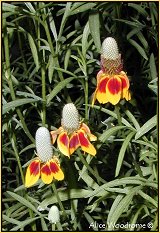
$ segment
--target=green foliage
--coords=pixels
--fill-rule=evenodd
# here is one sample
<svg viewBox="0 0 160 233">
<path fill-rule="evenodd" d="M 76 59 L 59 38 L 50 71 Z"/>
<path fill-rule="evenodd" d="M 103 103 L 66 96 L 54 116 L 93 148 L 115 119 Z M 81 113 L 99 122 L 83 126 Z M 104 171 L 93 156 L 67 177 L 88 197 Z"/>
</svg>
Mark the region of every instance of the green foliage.
<svg viewBox="0 0 160 233">
<path fill-rule="evenodd" d="M 2 142 L 2 208 L 2 231 L 97 231 L 101 230 L 148 231 L 158 231 L 158 162 L 157 117 L 158 113 L 157 102 L 158 33 L 158 4 L 154 2 L 61 2 L 12 2 L 8 3 L 2 2 L 2 77 L 3 81 L 2 92 Z M 94 143 L 97 153 L 95 157 L 84 154 L 78 149 L 70 159 L 63 156 L 54 144 L 55 154 L 60 156 L 61 164 L 66 180 L 45 186 L 40 179 L 32 188 L 26 189 L 24 185 L 24 177 L 26 168 L 34 157 L 35 146 L 34 141 L 35 133 L 38 127 L 44 125 L 50 130 L 59 129 L 61 122 L 61 112 L 64 105 L 69 102 L 74 102 L 82 118 L 89 126 L 93 134 L 99 139 Z M 116 108 L 108 103 L 102 106 L 97 104 L 91 107 L 92 96 L 96 85 L 96 75 L 100 68 L 100 54 L 102 40 L 111 35 L 117 40 L 124 62 L 124 68 L 130 80 L 130 86 L 132 99 L 128 102 L 122 99 Z M 48 210 L 54 204 L 60 208 L 60 222 L 52 225 L 48 220 Z M 104 224 L 105 228 L 101 229 L 97 226 L 92 226 L 95 222 L 99 224 Z M 121 229 L 121 223 L 131 225 Z"/>
</svg>

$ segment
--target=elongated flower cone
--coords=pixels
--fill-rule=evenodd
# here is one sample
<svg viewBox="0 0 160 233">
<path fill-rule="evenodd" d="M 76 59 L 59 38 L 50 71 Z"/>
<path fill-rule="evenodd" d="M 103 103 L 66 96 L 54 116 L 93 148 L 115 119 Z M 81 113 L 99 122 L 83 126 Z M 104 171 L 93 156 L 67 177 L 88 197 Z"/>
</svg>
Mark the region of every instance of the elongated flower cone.
<svg viewBox="0 0 160 233">
<path fill-rule="evenodd" d="M 131 99 L 131 96 L 129 90 L 129 80 L 126 74 L 123 70 L 123 63 L 121 58 L 121 54 L 119 54 L 118 46 L 116 41 L 113 37 L 108 37 L 103 41 L 102 45 L 101 64 L 101 70 L 98 72 L 97 77 L 97 86 L 93 96 L 92 105 L 93 106 L 96 99 L 97 99 L 99 103 L 105 104 L 105 103 L 109 102 L 114 105 L 116 105 L 121 99 L 125 98 L 127 101 Z"/>
<path fill-rule="evenodd" d="M 115 39 L 111 37 L 107 37 L 103 42 L 102 45 L 102 51 L 101 58 L 102 70 L 107 74 L 117 74 L 121 72 L 123 68 L 122 58 L 121 60 L 121 54 L 119 54 L 118 46 L 116 41 Z"/>
<path fill-rule="evenodd" d="M 43 127 L 40 127 L 36 132 L 35 140 L 36 142 L 36 150 L 38 155 L 42 162 L 45 162 L 52 158 L 53 154 L 53 151 L 51 141 L 50 133 L 47 128 Z"/>
<path fill-rule="evenodd" d="M 62 116 L 62 121 L 61 119 L 62 126 L 69 134 L 73 132 L 79 128 L 79 116 L 78 111 L 74 104 L 73 103 L 69 103 L 67 104 L 63 107 Z"/>
</svg>

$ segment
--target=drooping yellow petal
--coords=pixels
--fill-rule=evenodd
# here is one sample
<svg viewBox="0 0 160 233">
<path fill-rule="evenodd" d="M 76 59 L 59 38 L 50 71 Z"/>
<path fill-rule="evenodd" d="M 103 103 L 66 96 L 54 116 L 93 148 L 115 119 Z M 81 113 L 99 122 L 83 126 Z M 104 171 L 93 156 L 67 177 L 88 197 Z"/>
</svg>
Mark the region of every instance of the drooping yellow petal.
<svg viewBox="0 0 160 233">
<path fill-rule="evenodd" d="M 52 131 L 50 132 L 51 136 L 51 140 L 52 144 L 54 144 L 57 138 L 57 131 Z"/>
<path fill-rule="evenodd" d="M 119 76 L 121 80 L 122 86 L 122 97 L 120 98 L 125 98 L 126 97 L 127 99 L 128 95 L 129 84 L 129 80 L 125 72 L 122 71 Z"/>
<path fill-rule="evenodd" d="M 125 93 L 124 97 L 128 102 L 131 98 L 131 94 L 129 90 Z"/>
<path fill-rule="evenodd" d="M 93 92 L 92 101 L 91 103 L 92 107 L 93 107 L 96 100 L 97 91 L 97 87 L 94 93 Z"/>
<path fill-rule="evenodd" d="M 48 162 L 50 163 L 50 168 L 54 178 L 57 180 L 63 180 L 64 178 L 64 174 L 59 165 L 59 163 L 57 163 L 56 159 L 52 158 L 54 159 L 52 159 Z"/>
<path fill-rule="evenodd" d="M 50 184 L 52 182 L 53 178 L 53 173 L 51 171 L 50 167 L 50 163 L 48 162 L 42 166 L 41 169 L 41 177 L 42 181 L 46 184 Z"/>
<path fill-rule="evenodd" d="M 59 150 L 65 155 L 69 157 L 70 156 L 69 149 L 69 138 L 66 132 L 62 132 L 58 137 L 57 142 Z"/>
<path fill-rule="evenodd" d="M 98 85 L 97 90 L 96 97 L 99 102 L 99 103 L 103 103 L 103 104 L 108 102 L 108 97 L 106 93 L 106 87 L 109 79 L 107 75 L 106 77 L 101 78 Z"/>
<path fill-rule="evenodd" d="M 79 130 L 78 133 L 79 140 L 82 150 L 94 156 L 96 153 L 96 149 L 94 147 L 89 141 L 87 137 L 87 135 L 83 130 Z"/>
<path fill-rule="evenodd" d="M 83 130 L 87 133 L 91 133 L 89 127 L 84 123 L 82 123 L 81 128 Z"/>
<path fill-rule="evenodd" d="M 25 179 L 25 187 L 29 188 L 30 187 L 35 184 L 38 180 L 40 176 L 40 161 L 39 159 L 35 159 L 35 160 L 31 162 L 27 169 Z"/>
<path fill-rule="evenodd" d="M 83 122 L 80 129 L 84 130 L 89 138 L 90 141 L 96 141 L 97 139 L 97 137 L 95 135 L 91 134 L 91 132 L 88 126 L 84 123 Z"/>
<path fill-rule="evenodd" d="M 120 101 L 122 93 L 122 84 L 121 79 L 117 76 L 119 75 L 116 75 L 112 77 L 108 80 L 106 87 L 106 94 L 109 102 L 113 104 L 114 105 L 115 105 Z"/>
<path fill-rule="evenodd" d="M 76 149 L 80 146 L 79 139 L 77 133 L 73 133 L 70 138 L 69 147 L 70 155 L 73 154 Z"/>
</svg>

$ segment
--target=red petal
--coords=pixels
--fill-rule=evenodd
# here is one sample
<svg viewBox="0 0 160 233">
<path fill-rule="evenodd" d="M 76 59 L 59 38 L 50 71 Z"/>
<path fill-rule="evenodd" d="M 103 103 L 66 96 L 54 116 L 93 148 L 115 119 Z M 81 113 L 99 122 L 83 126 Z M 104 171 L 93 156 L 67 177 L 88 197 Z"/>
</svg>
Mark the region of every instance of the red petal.
<svg viewBox="0 0 160 233">
<path fill-rule="evenodd" d="M 51 183 L 53 179 L 53 175 L 51 171 L 49 162 L 48 162 L 42 166 L 41 171 L 41 177 L 42 181 L 46 184 L 50 184 Z"/>
<path fill-rule="evenodd" d="M 64 178 L 64 174 L 59 165 L 60 164 L 58 164 L 56 159 L 52 159 L 51 161 L 50 159 L 50 168 L 54 178 L 57 180 L 63 180 Z"/>
<path fill-rule="evenodd" d="M 119 79 L 119 75 L 115 75 L 114 77 L 110 78 L 107 84 L 106 89 L 106 90 L 108 101 L 114 105 L 116 105 L 120 100 L 122 96 L 122 83 L 120 77 Z"/>
<path fill-rule="evenodd" d="M 50 166 L 51 172 L 56 173 L 59 171 L 59 168 L 57 163 L 53 160 L 50 161 Z"/>
<path fill-rule="evenodd" d="M 120 91 L 121 93 L 122 85 L 121 80 L 119 78 L 113 77 L 111 78 L 110 78 L 107 84 L 108 89 L 110 93 L 110 94 L 114 95 L 119 93 Z"/>
<path fill-rule="evenodd" d="M 108 80 L 108 78 L 103 78 L 103 79 L 99 81 L 98 91 L 102 93 L 106 93 L 106 87 Z"/>
<path fill-rule="evenodd" d="M 42 166 L 41 171 L 42 172 L 47 175 L 50 175 L 51 173 L 50 166 L 49 168 L 48 164 L 46 164 Z"/>
<path fill-rule="evenodd" d="M 35 176 L 39 173 L 40 169 L 40 165 L 39 167 L 40 163 L 40 161 L 39 160 L 31 162 L 30 167 L 30 175 L 35 175 Z"/>
<path fill-rule="evenodd" d="M 92 155 L 95 155 L 96 153 L 96 149 L 94 147 L 89 141 L 87 137 L 87 136 L 83 130 L 79 130 L 78 133 L 79 139 L 81 146 L 82 150 Z"/>
<path fill-rule="evenodd" d="M 73 154 L 73 153 L 80 145 L 78 137 L 79 136 L 75 133 L 71 135 L 69 146 L 70 151 L 70 155 Z"/>
</svg>

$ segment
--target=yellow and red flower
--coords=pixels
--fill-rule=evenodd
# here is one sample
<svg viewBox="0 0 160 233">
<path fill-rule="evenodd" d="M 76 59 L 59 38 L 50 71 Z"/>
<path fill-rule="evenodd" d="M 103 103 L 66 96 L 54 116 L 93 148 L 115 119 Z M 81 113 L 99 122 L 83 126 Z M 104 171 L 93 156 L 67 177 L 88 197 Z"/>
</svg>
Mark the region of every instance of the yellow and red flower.
<svg viewBox="0 0 160 233">
<path fill-rule="evenodd" d="M 126 74 L 123 70 L 123 65 L 121 57 L 121 54 L 119 54 L 117 43 L 114 38 L 110 37 L 107 37 L 102 44 L 101 65 L 101 70 L 98 72 L 97 77 L 97 86 L 93 96 L 92 105 L 93 106 L 96 100 L 97 99 L 99 103 L 105 104 L 105 103 L 109 102 L 114 105 L 116 105 L 121 99 L 125 98 L 127 101 L 131 99 L 130 91 L 129 90 L 129 84 L 130 86 L 129 80 Z"/>
<path fill-rule="evenodd" d="M 79 146 L 85 152 L 86 152 L 94 156 L 96 154 L 96 150 L 94 146 L 89 142 L 92 141 L 96 141 L 97 139 L 96 135 L 91 134 L 91 132 L 88 126 L 80 121 L 78 112 L 74 104 L 73 103 L 69 103 L 64 106 L 62 113 L 61 127 L 57 130 L 53 131 L 51 131 L 52 141 L 53 145 L 56 140 L 57 137 L 57 142 L 59 150 L 65 155 L 69 157 L 70 157 L 70 155 L 74 153 L 74 152 Z"/>
<path fill-rule="evenodd" d="M 36 145 L 37 153 L 38 157 L 33 160 L 28 167 L 26 172 L 25 181 L 25 187 L 30 187 L 36 183 L 40 177 L 45 184 L 50 184 L 53 180 L 54 179 L 59 180 L 63 180 L 64 178 L 64 174 L 60 167 L 59 159 L 55 156 L 53 156 L 53 152 L 52 147 L 50 134 L 47 128 L 43 127 L 40 127 L 36 132 Z"/>
</svg>

